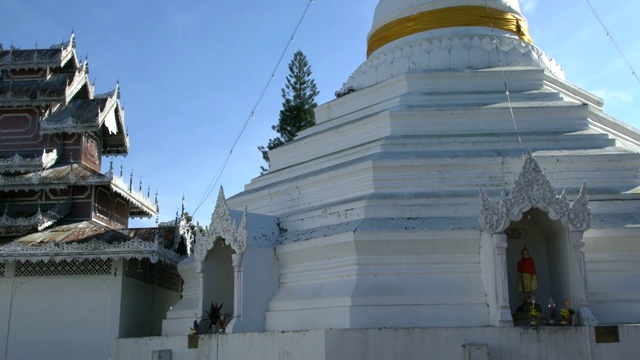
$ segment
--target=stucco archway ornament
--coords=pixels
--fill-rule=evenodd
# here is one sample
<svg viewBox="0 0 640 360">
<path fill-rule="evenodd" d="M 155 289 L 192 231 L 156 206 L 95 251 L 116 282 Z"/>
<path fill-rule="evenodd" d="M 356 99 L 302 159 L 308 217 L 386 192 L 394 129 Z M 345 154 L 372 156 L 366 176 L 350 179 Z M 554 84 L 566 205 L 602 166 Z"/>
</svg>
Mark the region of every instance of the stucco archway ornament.
<svg viewBox="0 0 640 360">
<path fill-rule="evenodd" d="M 204 233 L 196 233 L 195 254 L 196 258 L 200 261 L 204 261 L 209 250 L 213 248 L 216 240 L 221 239 L 228 245 L 238 254 L 242 254 L 246 248 L 247 238 L 246 208 L 243 214 L 240 224 L 236 226 L 235 221 L 231 218 L 230 211 L 225 199 L 223 188 L 221 186 L 220 189 L 215 209 L 213 213 L 210 225 L 206 227 Z"/>
<path fill-rule="evenodd" d="M 512 190 L 507 196 L 503 190 L 500 202 L 494 203 L 486 194 L 484 189 L 480 187 L 481 210 L 480 223 L 483 230 L 491 235 L 501 233 L 509 227 L 511 221 L 519 221 L 522 217 L 523 213 L 534 207 L 546 212 L 551 220 L 561 220 L 563 225 L 571 231 L 583 232 L 589 229 L 591 224 L 591 211 L 588 205 L 586 183 L 583 182 L 579 195 L 572 203 L 568 201 L 564 191 L 559 196 L 536 161 L 530 153 L 525 158 L 525 162 Z"/>
<path fill-rule="evenodd" d="M 563 190 L 559 196 L 529 151 L 525 159 L 524 164 L 511 192 L 507 194 L 503 191 L 499 202 L 494 203 L 480 186 L 481 213 L 480 222 L 483 231 L 481 243 L 481 271 L 489 306 L 490 324 L 496 326 L 513 326 L 509 300 L 506 263 L 507 236 L 504 232 L 509 226 L 511 222 L 520 220 L 525 212 L 534 207 L 546 212 L 550 220 L 560 220 L 567 229 L 570 248 L 569 261 L 572 270 L 569 274 L 574 302 L 578 311 L 578 323 L 585 325 L 596 325 L 597 321 L 591 313 L 586 300 L 586 276 L 583 249 L 584 245 L 583 234 L 591 226 L 591 211 L 588 206 L 586 184 L 583 182 L 579 195 L 573 202 L 569 202 Z"/>
</svg>

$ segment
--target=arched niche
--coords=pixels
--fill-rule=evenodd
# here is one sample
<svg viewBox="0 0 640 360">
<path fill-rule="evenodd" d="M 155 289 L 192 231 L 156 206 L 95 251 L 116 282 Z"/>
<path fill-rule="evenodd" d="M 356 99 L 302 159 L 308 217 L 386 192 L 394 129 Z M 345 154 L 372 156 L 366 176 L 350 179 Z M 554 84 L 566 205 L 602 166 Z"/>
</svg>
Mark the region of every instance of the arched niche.
<svg viewBox="0 0 640 360">
<path fill-rule="evenodd" d="M 221 311 L 230 315 L 234 315 L 234 300 L 235 288 L 234 269 L 232 260 L 232 256 L 235 252 L 230 245 L 227 245 L 222 237 L 218 237 L 202 262 L 203 290 L 203 308 L 202 317 L 207 320 L 207 313 L 212 303 L 223 304 Z"/>
<path fill-rule="evenodd" d="M 481 249 L 481 273 L 488 299 L 490 324 L 496 326 L 513 326 L 512 308 L 516 308 L 521 304 L 511 304 L 516 299 L 517 283 L 514 279 L 515 266 L 522 246 L 517 246 L 517 236 L 530 236 L 531 245 L 530 249 L 537 267 L 542 269 L 538 283 L 544 285 L 542 291 L 533 295 L 548 300 L 548 295 L 568 299 L 577 310 L 579 324 L 598 324 L 588 307 L 586 299 L 586 277 L 584 265 L 583 234 L 590 226 L 591 215 L 586 194 L 586 187 L 584 183 L 579 194 L 573 202 L 569 202 L 564 193 L 558 195 L 530 153 L 525 159 L 524 165 L 510 193 L 502 193 L 500 201 L 494 202 L 488 197 L 484 190 L 480 188 L 481 211 L 480 222 L 482 230 Z M 531 231 L 531 235 L 522 233 L 527 229 Z M 555 272 L 563 272 L 556 276 Z M 511 234 L 512 242 L 508 241 Z"/>
<path fill-rule="evenodd" d="M 506 252 L 507 266 L 507 273 L 510 307 L 511 313 L 516 313 L 518 309 L 523 303 L 525 296 L 518 288 L 518 280 L 517 263 L 521 258 L 521 250 L 526 246 L 536 266 L 538 288 L 532 294 L 536 302 L 542 306 L 543 311 L 547 311 L 547 305 L 551 297 L 559 308 L 564 299 L 572 299 L 571 287 L 571 264 L 570 245 L 567 230 L 560 220 L 551 220 L 546 213 L 538 209 L 534 208 L 524 213 L 521 220 L 512 222 L 505 232 L 507 236 L 507 248 Z"/>
<path fill-rule="evenodd" d="M 242 330 L 242 261 L 247 242 L 246 219 L 246 210 L 242 217 L 238 226 L 232 218 L 224 197 L 223 189 L 221 187 L 210 225 L 202 231 L 197 230 L 193 254 L 178 264 L 178 270 L 184 282 L 182 297 L 167 313 L 167 318 L 163 322 L 163 335 L 175 335 L 184 334 L 185 329 L 193 326 L 194 320 L 208 319 L 207 312 L 210 308 L 212 302 L 223 303 L 222 313 L 232 314 L 232 318 L 226 329 L 229 333 Z M 209 329 L 199 329 L 204 332 Z M 207 320 L 204 324 L 209 325 Z"/>
<path fill-rule="evenodd" d="M 223 313 L 229 313 L 233 317 L 226 329 L 232 332 L 242 330 L 242 302 L 243 298 L 242 275 L 242 267 L 243 255 L 247 245 L 246 210 L 238 226 L 231 216 L 230 211 L 225 199 L 223 188 L 221 187 L 218 196 L 216 207 L 213 213 L 211 222 L 204 232 L 196 234 L 195 257 L 199 262 L 200 268 L 195 270 L 202 273 L 202 282 L 201 286 L 202 304 L 204 311 L 208 310 L 212 302 L 224 302 Z M 202 317 L 206 317 L 205 311 Z"/>
</svg>

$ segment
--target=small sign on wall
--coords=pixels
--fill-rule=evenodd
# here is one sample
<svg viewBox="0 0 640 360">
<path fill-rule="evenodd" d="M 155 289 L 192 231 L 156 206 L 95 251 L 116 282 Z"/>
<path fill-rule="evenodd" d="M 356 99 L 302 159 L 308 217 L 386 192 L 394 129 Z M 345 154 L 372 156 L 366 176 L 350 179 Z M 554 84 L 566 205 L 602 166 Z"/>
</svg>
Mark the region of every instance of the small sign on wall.
<svg viewBox="0 0 640 360">
<path fill-rule="evenodd" d="M 152 353 L 152 360 L 172 360 L 172 350 L 170 349 L 165 349 L 163 350 L 153 350 Z"/>
<path fill-rule="evenodd" d="M 594 326 L 595 333 L 595 337 L 596 343 L 616 343 L 620 342 L 619 335 L 619 331 L 618 326 Z"/>
</svg>

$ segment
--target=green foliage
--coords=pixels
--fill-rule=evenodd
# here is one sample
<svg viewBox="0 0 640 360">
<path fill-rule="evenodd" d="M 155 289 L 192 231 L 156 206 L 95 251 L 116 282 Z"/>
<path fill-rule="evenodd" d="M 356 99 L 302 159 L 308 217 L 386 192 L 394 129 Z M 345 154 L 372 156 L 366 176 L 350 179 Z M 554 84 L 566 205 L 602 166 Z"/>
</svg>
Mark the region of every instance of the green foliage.
<svg viewBox="0 0 640 360">
<path fill-rule="evenodd" d="M 532 318 L 536 318 L 540 316 L 540 312 L 534 307 L 536 306 L 531 306 L 529 307 L 530 311 L 530 315 Z"/>
<path fill-rule="evenodd" d="M 270 139 L 266 147 L 260 145 L 258 149 L 262 154 L 264 160 L 269 164 L 270 162 L 268 151 L 294 140 L 299 132 L 315 124 L 315 119 L 314 108 L 318 106 L 314 98 L 319 94 L 315 82 L 311 77 L 312 73 L 311 68 L 305 55 L 299 50 L 294 55 L 288 66 L 289 74 L 286 78 L 285 88 L 282 89 L 282 95 L 283 101 L 277 125 L 272 126 L 272 130 L 276 131 L 280 136 Z M 261 175 L 269 172 L 268 168 L 261 167 Z"/>
<path fill-rule="evenodd" d="M 223 303 L 218 304 L 217 302 L 212 302 L 209 311 L 206 311 L 210 322 L 210 329 L 214 329 L 214 333 L 225 332 L 226 327 L 232 318 L 231 314 L 222 312 Z"/>
<path fill-rule="evenodd" d="M 211 324 L 210 326 L 212 327 L 217 323 L 219 319 L 223 314 L 221 308 L 222 310 L 223 303 L 218 304 L 217 302 L 212 302 L 208 311 L 206 311 Z"/>
<path fill-rule="evenodd" d="M 565 320 L 574 315 L 575 313 L 574 309 L 570 308 L 564 308 L 560 310 L 560 312 L 562 319 L 566 319 Z"/>
</svg>

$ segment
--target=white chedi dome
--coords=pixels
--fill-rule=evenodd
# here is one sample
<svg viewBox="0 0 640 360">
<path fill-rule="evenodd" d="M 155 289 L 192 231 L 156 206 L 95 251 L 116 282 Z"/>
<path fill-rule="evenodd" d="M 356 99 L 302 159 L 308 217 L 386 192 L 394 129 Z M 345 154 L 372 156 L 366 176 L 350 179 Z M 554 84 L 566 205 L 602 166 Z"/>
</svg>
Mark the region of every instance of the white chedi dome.
<svg viewBox="0 0 640 360">
<path fill-rule="evenodd" d="M 367 59 L 351 76 L 336 95 L 341 96 L 355 90 L 361 89 L 411 71 L 469 70 L 502 67 L 532 67 L 544 69 L 563 79 L 562 69 L 531 43 L 526 20 L 522 14 L 517 0 L 380 0 L 375 12 L 372 27 L 367 39 Z"/>
<path fill-rule="evenodd" d="M 397 19 L 418 13 L 441 8 L 463 6 L 470 6 L 489 7 L 517 14 L 521 16 L 520 7 L 517 0 L 418 0 L 381 0 L 376 8 L 373 21 L 372 32 L 385 24 Z"/>
</svg>

